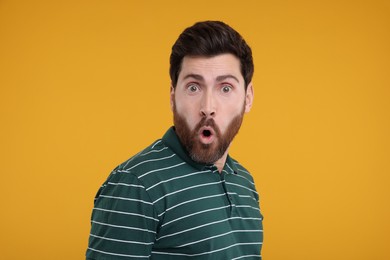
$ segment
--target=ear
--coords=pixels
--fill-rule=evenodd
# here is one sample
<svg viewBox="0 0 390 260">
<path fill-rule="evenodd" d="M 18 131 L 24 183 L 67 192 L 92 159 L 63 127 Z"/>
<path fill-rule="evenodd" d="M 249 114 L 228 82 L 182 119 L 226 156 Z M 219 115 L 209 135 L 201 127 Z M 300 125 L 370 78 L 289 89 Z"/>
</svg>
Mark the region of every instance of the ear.
<svg viewBox="0 0 390 260">
<path fill-rule="evenodd" d="M 174 102 L 175 96 L 175 90 L 171 82 L 170 91 L 170 104 L 172 112 L 173 112 L 174 108 L 174 104 L 175 100 Z"/>
<path fill-rule="evenodd" d="M 250 112 L 251 108 L 253 104 L 254 95 L 254 91 L 253 86 L 251 81 L 248 85 L 246 92 L 245 101 L 245 111 L 246 113 Z"/>
</svg>

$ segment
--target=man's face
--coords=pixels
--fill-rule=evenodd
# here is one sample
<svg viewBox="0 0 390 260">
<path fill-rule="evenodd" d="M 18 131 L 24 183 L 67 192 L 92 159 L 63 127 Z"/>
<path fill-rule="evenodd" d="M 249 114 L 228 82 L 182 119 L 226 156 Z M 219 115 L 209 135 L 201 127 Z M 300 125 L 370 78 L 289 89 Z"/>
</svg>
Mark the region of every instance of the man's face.
<svg viewBox="0 0 390 260">
<path fill-rule="evenodd" d="M 214 163 L 223 156 L 226 155 L 228 147 L 241 126 L 244 113 L 249 112 L 252 105 L 253 97 L 253 89 L 250 83 L 246 91 L 243 77 L 240 70 L 240 62 L 233 54 L 222 54 L 212 57 L 184 57 L 181 69 L 175 89 L 171 88 L 171 105 L 173 112 L 175 129 L 181 141 L 193 160 L 202 163 L 210 164 Z"/>
</svg>

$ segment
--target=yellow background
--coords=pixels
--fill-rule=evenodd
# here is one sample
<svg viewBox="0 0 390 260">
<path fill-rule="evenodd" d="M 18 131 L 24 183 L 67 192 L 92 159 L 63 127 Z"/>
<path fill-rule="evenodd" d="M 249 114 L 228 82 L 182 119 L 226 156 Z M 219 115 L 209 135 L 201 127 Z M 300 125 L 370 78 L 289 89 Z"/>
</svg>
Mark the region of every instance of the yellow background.
<svg viewBox="0 0 390 260">
<path fill-rule="evenodd" d="M 390 1 L 318 1 L 312 0 L 270 1 L 133 1 L 129 0 L 57 1 L 14 1 L 0 0 L 0 169 L 1 175 L 0 200 L 0 259 L 84 259 L 90 227 L 90 216 L 96 191 L 114 167 L 161 136 L 170 125 L 168 61 L 171 46 L 184 28 L 200 20 L 223 20 L 239 31 L 253 48 L 255 62 L 255 104 L 232 148 L 231 154 L 252 171 L 260 194 L 265 228 L 265 240 L 263 254 L 265 260 L 283 260 L 360 259 L 381 260 L 390 259 L 390 123 Z"/>
</svg>

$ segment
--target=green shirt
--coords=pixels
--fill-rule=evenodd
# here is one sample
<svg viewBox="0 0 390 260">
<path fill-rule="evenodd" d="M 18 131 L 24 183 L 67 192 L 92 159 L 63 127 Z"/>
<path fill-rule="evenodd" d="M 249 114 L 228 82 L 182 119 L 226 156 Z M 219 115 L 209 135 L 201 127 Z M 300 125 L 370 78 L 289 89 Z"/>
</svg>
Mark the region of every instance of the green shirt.
<svg viewBox="0 0 390 260">
<path fill-rule="evenodd" d="M 91 220 L 92 225 L 86 259 L 188 259 L 261 259 L 261 250 L 263 238 L 262 217 L 259 208 L 259 198 L 252 178 L 248 171 L 229 156 L 221 173 L 217 170 L 216 166 L 199 164 L 191 160 L 183 148 L 173 128 L 169 128 L 164 137 L 116 168 L 110 175 L 97 194 Z"/>
</svg>

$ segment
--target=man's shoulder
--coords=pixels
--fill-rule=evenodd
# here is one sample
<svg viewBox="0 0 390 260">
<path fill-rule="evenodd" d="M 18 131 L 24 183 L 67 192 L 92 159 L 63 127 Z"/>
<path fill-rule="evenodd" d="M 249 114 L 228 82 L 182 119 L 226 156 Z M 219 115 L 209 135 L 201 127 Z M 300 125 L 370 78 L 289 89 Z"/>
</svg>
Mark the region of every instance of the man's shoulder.
<svg viewBox="0 0 390 260">
<path fill-rule="evenodd" d="M 180 174 L 182 170 L 186 170 L 188 166 L 183 160 L 168 144 L 164 139 L 159 139 L 140 152 L 118 166 L 114 171 L 116 178 L 127 179 L 133 179 L 134 177 L 146 187 L 157 183 L 163 181 L 168 178 L 173 178 Z"/>
<path fill-rule="evenodd" d="M 236 173 L 241 176 L 246 178 L 252 182 L 253 182 L 253 178 L 249 170 L 243 166 L 243 165 L 233 158 L 231 158 L 231 160 L 234 165 Z"/>
<path fill-rule="evenodd" d="M 146 172 L 157 168 L 161 165 L 168 164 L 173 160 L 169 160 L 177 155 L 167 146 L 164 143 L 160 138 L 150 145 L 143 150 L 138 153 L 119 165 L 116 170 L 118 172 L 127 172 L 132 173 L 139 176 Z"/>
</svg>

